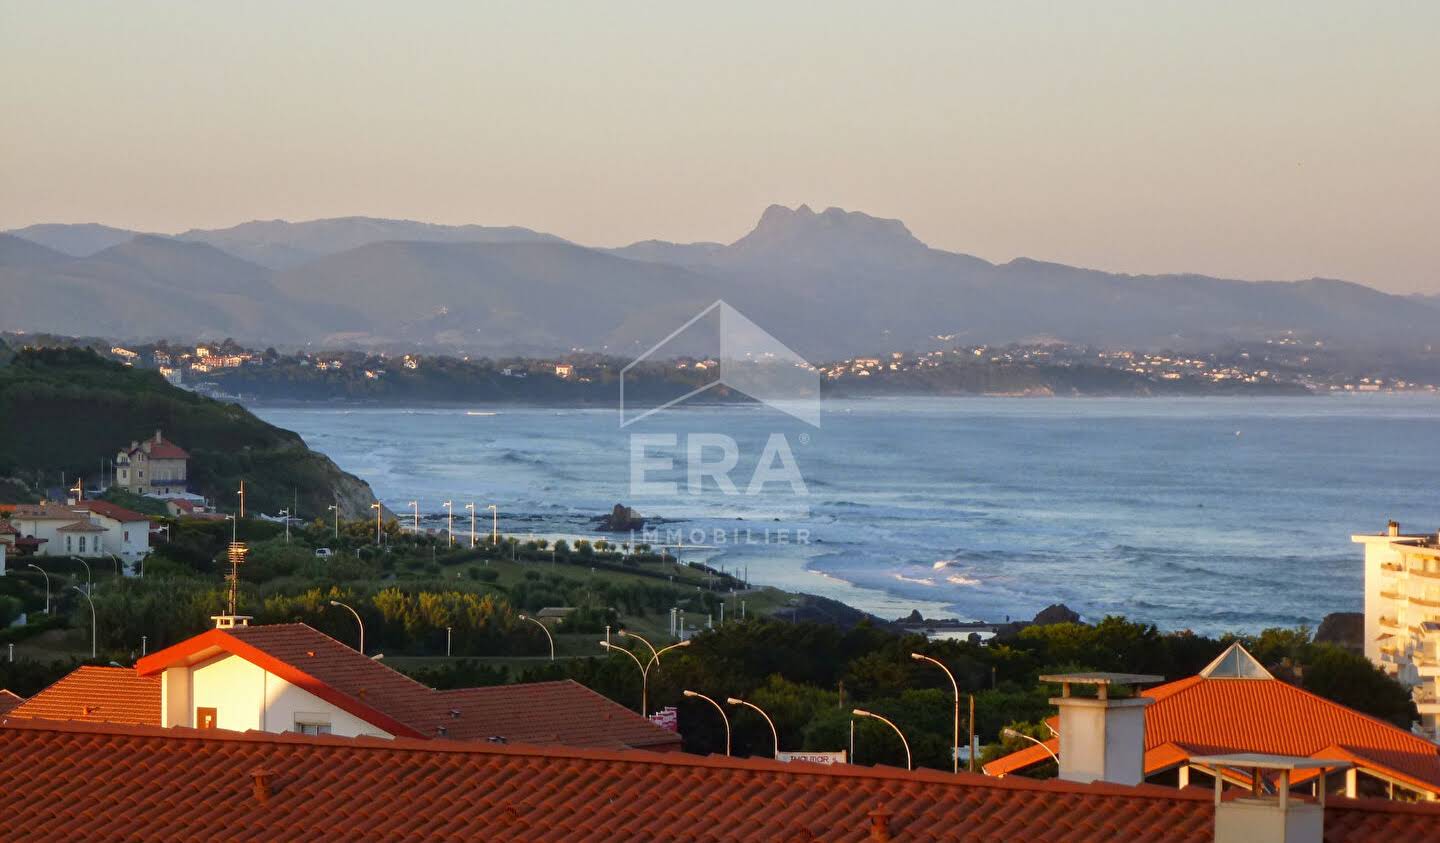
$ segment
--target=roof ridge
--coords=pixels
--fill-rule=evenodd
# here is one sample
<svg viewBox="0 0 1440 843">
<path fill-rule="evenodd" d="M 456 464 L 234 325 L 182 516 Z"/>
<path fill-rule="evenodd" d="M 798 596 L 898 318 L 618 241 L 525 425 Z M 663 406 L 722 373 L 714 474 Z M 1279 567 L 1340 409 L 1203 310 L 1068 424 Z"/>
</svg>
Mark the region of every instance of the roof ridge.
<svg viewBox="0 0 1440 843">
<path fill-rule="evenodd" d="M 1193 794 L 1161 787 L 1135 788 L 1102 782 L 1082 783 L 1014 777 L 996 778 L 970 773 L 955 774 L 938 770 L 905 770 L 889 766 L 823 765 L 788 762 L 756 757 L 701 756 L 684 753 L 531 745 L 400 737 L 396 738 L 321 736 L 253 731 L 240 732 L 76 721 L 0 720 L 4 728 L 96 734 L 119 734 L 147 738 L 327 746 L 341 749 L 358 747 L 396 752 L 442 752 L 466 755 L 501 755 L 606 761 L 635 764 L 641 763 L 691 769 L 746 769 L 786 776 L 833 777 L 999 789 L 1064 793 L 1123 795 L 1138 798 L 1210 802 L 1212 796 L 1207 792 Z"/>
</svg>

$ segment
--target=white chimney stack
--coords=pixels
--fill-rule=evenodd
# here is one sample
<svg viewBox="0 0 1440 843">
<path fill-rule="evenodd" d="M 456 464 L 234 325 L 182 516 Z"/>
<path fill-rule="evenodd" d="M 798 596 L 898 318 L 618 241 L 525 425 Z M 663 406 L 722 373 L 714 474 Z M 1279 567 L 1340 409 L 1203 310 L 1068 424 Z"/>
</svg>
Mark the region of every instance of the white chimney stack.
<svg viewBox="0 0 1440 843">
<path fill-rule="evenodd" d="M 1194 757 L 1189 760 L 1192 765 L 1208 767 L 1215 772 L 1215 808 L 1214 843 L 1322 843 L 1324 836 L 1325 780 L 1328 771 L 1346 769 L 1352 765 L 1347 761 L 1250 753 Z M 1296 771 L 1318 771 L 1317 796 L 1312 799 L 1299 797 L 1291 792 L 1291 779 Z M 1225 774 L 1227 769 L 1238 772 L 1252 783 L 1250 792 L 1224 799 Z"/>
<path fill-rule="evenodd" d="M 1062 685 L 1062 696 L 1049 701 L 1059 709 L 1059 778 L 1082 783 L 1098 781 L 1134 786 L 1144 780 L 1145 708 L 1154 701 L 1140 696 L 1116 699 L 1110 698 L 1109 690 L 1112 685 L 1135 686 L 1164 681 L 1162 676 L 1116 673 L 1077 673 L 1041 676 L 1040 681 Z M 1071 696 L 1072 685 L 1095 685 L 1096 697 Z"/>
</svg>

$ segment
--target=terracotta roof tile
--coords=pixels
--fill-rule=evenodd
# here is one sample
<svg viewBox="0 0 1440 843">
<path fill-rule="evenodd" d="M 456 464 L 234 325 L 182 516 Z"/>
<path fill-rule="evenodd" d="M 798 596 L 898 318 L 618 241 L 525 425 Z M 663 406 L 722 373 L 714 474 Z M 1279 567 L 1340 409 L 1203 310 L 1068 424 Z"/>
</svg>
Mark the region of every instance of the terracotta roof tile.
<svg viewBox="0 0 1440 843">
<path fill-rule="evenodd" d="M 25 701 L 25 698 L 18 695 L 7 689 L 0 689 L 0 716 L 4 715 Z"/>
<path fill-rule="evenodd" d="M 93 666 L 82 666 L 55 683 L 9 710 L 7 717 L 146 725 L 158 726 L 160 722 L 160 682 L 158 677 L 141 677 L 131 668 Z"/>
<path fill-rule="evenodd" d="M 482 740 L 499 736 L 511 742 L 606 748 L 679 746 L 681 735 L 658 726 L 606 697 L 572 680 L 449 690 L 435 693 L 437 706 L 432 720 L 421 721 L 432 735 L 437 725 L 446 727 L 448 738 L 460 740 Z M 459 717 L 452 717 L 450 711 L 459 711 Z"/>
<path fill-rule="evenodd" d="M 77 510 L 83 510 L 115 520 L 127 523 L 148 521 L 147 516 L 143 514 L 118 505 L 108 501 L 98 500 L 86 500 L 75 504 L 73 508 Z"/>
<path fill-rule="evenodd" d="M 1210 794 L 1153 787 L 1128 788 L 848 766 L 826 767 L 761 760 L 412 740 L 348 739 L 11 720 L 0 732 L 0 838 L 193 840 L 198 839 L 347 839 L 585 841 L 648 839 L 731 841 L 817 840 L 858 841 L 869 839 L 872 812 L 882 812 L 896 840 L 1209 841 L 1214 810 Z M 1437 806 L 1332 799 L 1327 811 L 1327 842 L 1340 843 L 1381 838 L 1423 839 L 1440 820 Z"/>
</svg>

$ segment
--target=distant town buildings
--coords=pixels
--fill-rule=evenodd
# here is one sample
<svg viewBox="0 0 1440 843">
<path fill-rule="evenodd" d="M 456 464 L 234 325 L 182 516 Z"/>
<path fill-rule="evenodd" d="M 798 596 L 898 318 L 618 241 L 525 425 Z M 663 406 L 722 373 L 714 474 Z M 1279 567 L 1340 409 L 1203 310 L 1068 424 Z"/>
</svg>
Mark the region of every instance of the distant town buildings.
<svg viewBox="0 0 1440 843">
<path fill-rule="evenodd" d="M 1440 740 L 1440 537 L 1435 534 L 1402 534 L 1399 523 L 1391 521 L 1384 533 L 1354 535 L 1351 540 L 1364 546 L 1364 654 L 1381 669 L 1411 689 L 1425 734 L 1432 740 Z"/>
<path fill-rule="evenodd" d="M 174 443 L 164 439 L 161 431 L 157 430 L 153 437 L 142 442 L 132 442 L 128 448 L 122 448 L 115 458 L 116 486 L 133 494 L 157 496 L 184 495 L 187 491 L 187 473 L 188 453 Z"/>
</svg>

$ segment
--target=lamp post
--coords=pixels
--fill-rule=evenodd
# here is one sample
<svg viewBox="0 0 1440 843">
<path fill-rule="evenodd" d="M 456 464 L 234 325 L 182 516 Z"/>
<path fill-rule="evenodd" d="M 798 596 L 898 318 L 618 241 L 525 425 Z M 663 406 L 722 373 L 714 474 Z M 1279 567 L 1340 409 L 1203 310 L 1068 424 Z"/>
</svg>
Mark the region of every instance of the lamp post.
<svg viewBox="0 0 1440 843">
<path fill-rule="evenodd" d="M 116 554 L 112 553 L 107 553 L 106 555 L 110 556 L 116 565 L 117 577 L 124 577 L 122 563 Z"/>
<path fill-rule="evenodd" d="M 50 579 L 47 572 L 35 564 L 31 563 L 27 566 L 41 572 L 45 580 L 45 611 L 48 617 L 51 613 L 51 604 Z"/>
<path fill-rule="evenodd" d="M 539 620 L 520 613 L 519 619 L 523 621 L 528 621 L 537 624 L 544 632 L 549 642 L 550 652 L 550 661 L 555 661 L 555 649 L 553 637 L 549 629 Z"/>
<path fill-rule="evenodd" d="M 473 501 L 465 505 L 465 509 L 469 511 L 471 524 L 470 529 L 470 537 L 469 548 L 474 549 L 476 542 L 476 507 Z"/>
<path fill-rule="evenodd" d="M 637 634 L 622 629 L 617 633 L 621 637 L 627 637 L 634 638 L 642 642 L 652 653 L 651 659 L 647 662 L 645 667 L 646 671 L 660 662 L 660 656 L 671 650 L 690 646 L 691 642 L 687 640 L 682 641 L 657 649 L 647 640 Z"/>
<path fill-rule="evenodd" d="M 1001 730 L 1001 735 L 1005 737 L 1021 739 L 1025 740 L 1040 746 L 1047 751 L 1058 766 L 1059 759 L 1055 752 L 1049 748 L 1047 744 L 1029 735 L 1017 731 L 1012 728 L 1006 727 Z"/>
<path fill-rule="evenodd" d="M 90 567 L 86 561 L 78 556 L 75 556 L 70 558 L 72 558 L 79 562 L 84 566 L 87 573 L 86 588 L 86 592 L 89 593 L 92 589 L 92 579 Z"/>
<path fill-rule="evenodd" d="M 487 507 L 492 513 L 492 546 L 498 545 L 498 510 L 496 506 L 492 504 Z"/>
<path fill-rule="evenodd" d="M 599 645 L 609 652 L 622 652 L 632 659 L 642 674 L 642 703 L 640 712 L 643 716 L 647 716 L 648 698 L 648 686 L 647 671 L 637 656 L 630 650 L 613 644 L 607 641 L 600 641 Z"/>
<path fill-rule="evenodd" d="M 446 628 L 447 635 L 446 654 L 447 658 L 451 657 L 452 631 L 452 627 L 448 626 Z"/>
<path fill-rule="evenodd" d="M 380 545 L 381 533 L 382 506 L 378 501 L 371 504 L 371 508 L 376 511 L 376 538 L 375 542 L 377 546 Z"/>
<path fill-rule="evenodd" d="M 890 727 L 895 732 L 902 742 L 905 750 L 907 761 L 907 770 L 913 769 L 910 748 L 904 735 L 901 731 L 893 722 L 881 715 L 861 709 L 853 709 L 852 714 L 858 717 L 862 717 L 874 719 L 884 723 Z"/>
<path fill-rule="evenodd" d="M 453 547 L 454 542 L 453 531 L 453 501 L 447 500 L 442 504 L 447 510 L 447 547 Z"/>
<path fill-rule="evenodd" d="M 778 733 L 772 720 L 764 711 L 754 704 L 739 698 L 732 697 L 728 697 L 726 701 L 731 705 L 741 705 L 752 709 L 758 712 L 766 721 L 769 726 L 772 733 L 772 739 L 774 750 L 773 758 L 778 759 Z"/>
<path fill-rule="evenodd" d="M 291 514 L 289 509 L 283 509 L 278 512 L 285 519 L 286 537 L 286 544 L 290 544 L 290 518 Z"/>
<path fill-rule="evenodd" d="M 952 748 L 953 764 L 953 772 L 958 774 L 959 752 L 959 720 L 960 696 L 957 683 L 951 671 L 941 662 L 929 656 L 916 652 L 911 652 L 911 658 L 917 661 L 928 662 L 943 670 L 951 682 L 954 695 L 953 744 Z M 973 772 L 973 757 L 969 761 Z M 973 756 L 973 746 L 971 748 Z"/>
<path fill-rule="evenodd" d="M 418 537 L 420 531 L 419 520 L 418 501 L 411 501 L 408 505 L 412 508 L 413 514 L 413 530 Z"/>
<path fill-rule="evenodd" d="M 334 518 L 334 532 L 333 534 L 336 541 L 338 541 L 339 535 L 339 512 L 338 503 L 328 507 L 329 510 L 335 513 Z"/>
<path fill-rule="evenodd" d="M 717 710 L 720 714 L 724 723 L 725 731 L 725 752 L 727 757 L 731 755 L 731 729 L 728 717 L 723 708 L 713 699 L 707 696 L 689 689 L 681 691 L 685 697 L 702 699 L 707 702 Z"/>
<path fill-rule="evenodd" d="M 77 586 L 71 586 L 72 589 L 82 594 L 88 601 L 92 615 L 92 660 L 97 657 L 96 615 L 93 601 L 88 593 L 82 590 Z"/>
<path fill-rule="evenodd" d="M 364 645 L 364 627 L 363 620 L 357 611 L 352 607 L 345 603 L 335 600 L 329 600 L 330 606 L 347 608 L 355 618 L 359 627 L 359 646 L 358 651 L 363 655 L 365 650 Z"/>
</svg>

